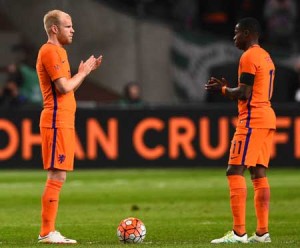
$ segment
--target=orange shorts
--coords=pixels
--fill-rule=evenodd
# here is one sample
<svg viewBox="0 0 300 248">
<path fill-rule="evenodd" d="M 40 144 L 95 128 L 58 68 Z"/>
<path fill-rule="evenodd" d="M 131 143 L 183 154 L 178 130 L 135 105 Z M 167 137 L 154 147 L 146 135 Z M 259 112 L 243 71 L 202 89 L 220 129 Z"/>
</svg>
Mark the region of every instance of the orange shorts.
<svg viewBox="0 0 300 248">
<path fill-rule="evenodd" d="M 41 127 L 40 130 L 42 141 L 42 153 L 43 165 L 45 170 L 56 169 L 68 171 L 72 171 L 74 162 L 75 142 L 75 129 L 67 128 L 47 128 Z"/>
<path fill-rule="evenodd" d="M 256 166 L 258 164 L 268 167 L 269 162 L 270 158 L 271 150 L 272 143 L 275 130 L 273 129 L 259 128 L 237 128 L 233 137 L 231 144 L 229 159 L 228 164 L 231 165 L 244 165 L 248 167 L 252 166 Z"/>
</svg>

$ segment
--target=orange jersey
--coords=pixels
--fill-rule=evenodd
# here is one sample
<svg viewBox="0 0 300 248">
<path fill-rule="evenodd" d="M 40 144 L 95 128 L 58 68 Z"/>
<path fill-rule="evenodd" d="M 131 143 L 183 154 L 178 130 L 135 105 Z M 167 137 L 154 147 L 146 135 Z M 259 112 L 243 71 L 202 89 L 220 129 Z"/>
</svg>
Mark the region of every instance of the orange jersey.
<svg viewBox="0 0 300 248">
<path fill-rule="evenodd" d="M 240 81 L 240 77 L 242 73 L 249 73 L 254 75 L 254 82 L 252 92 L 248 100 L 238 100 L 238 109 L 239 113 L 238 120 L 238 127 L 257 128 L 266 128 L 275 129 L 276 125 L 276 119 L 275 114 L 271 106 L 270 100 L 272 96 L 273 90 L 273 86 L 275 71 L 275 67 L 271 58 L 269 54 L 263 49 L 258 45 L 254 45 L 244 52 L 240 58 L 238 74 L 239 78 L 239 83 L 244 83 Z"/>
<path fill-rule="evenodd" d="M 66 50 L 62 47 L 47 43 L 40 48 L 37 60 L 36 68 L 40 84 L 40 86 L 43 98 L 43 110 L 40 119 L 40 127 L 57 128 L 74 128 L 75 119 L 76 103 L 73 91 L 65 94 L 60 93 L 56 88 L 54 82 L 56 80 L 63 77 L 69 79 L 71 78 L 70 67 L 67 55 Z"/>
</svg>

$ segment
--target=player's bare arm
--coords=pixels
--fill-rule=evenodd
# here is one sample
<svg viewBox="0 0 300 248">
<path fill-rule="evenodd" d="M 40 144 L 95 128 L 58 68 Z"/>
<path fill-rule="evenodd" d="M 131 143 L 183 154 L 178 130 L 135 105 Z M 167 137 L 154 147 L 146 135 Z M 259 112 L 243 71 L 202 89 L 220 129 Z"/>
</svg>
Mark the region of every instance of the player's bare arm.
<svg viewBox="0 0 300 248">
<path fill-rule="evenodd" d="M 219 79 L 212 77 L 211 77 L 205 85 L 205 89 L 208 91 L 221 93 L 225 96 L 232 100 L 246 100 L 250 97 L 252 89 L 252 86 L 250 86 L 246 84 L 240 83 L 238 87 L 233 88 L 227 87 L 228 83 L 226 79 L 225 78 Z"/>
<path fill-rule="evenodd" d="M 102 59 L 102 55 L 101 55 L 97 58 L 95 58 L 92 54 L 84 63 L 82 60 L 78 68 L 78 73 L 73 76 L 72 78 L 68 79 L 64 77 L 58 79 L 54 82 L 57 89 L 60 93 L 65 94 L 71 91 L 76 91 L 83 81 L 87 75 L 89 75 L 92 71 L 96 69 L 101 65 Z"/>
<path fill-rule="evenodd" d="M 224 89 L 224 95 L 232 100 L 246 100 L 250 97 L 252 89 L 252 86 L 249 86 L 245 84 L 240 84 L 239 86 L 235 88 L 231 88 L 227 87 Z"/>
</svg>

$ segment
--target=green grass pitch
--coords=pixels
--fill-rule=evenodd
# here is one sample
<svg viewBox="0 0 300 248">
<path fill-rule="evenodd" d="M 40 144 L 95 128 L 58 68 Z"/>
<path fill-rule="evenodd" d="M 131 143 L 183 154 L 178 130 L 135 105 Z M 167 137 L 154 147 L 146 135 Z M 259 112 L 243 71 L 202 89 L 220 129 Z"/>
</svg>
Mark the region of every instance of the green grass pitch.
<svg viewBox="0 0 300 248">
<path fill-rule="evenodd" d="M 228 193 L 225 169 L 145 169 L 101 170 L 76 170 L 68 175 L 67 181 L 61 193 L 60 204 L 57 220 L 57 229 L 65 236 L 76 239 L 79 243 L 74 247 L 129 247 L 118 242 L 116 234 L 117 226 L 122 219 L 132 216 L 140 218 L 146 225 L 147 233 L 144 243 L 130 246 L 147 247 L 269 247 L 283 248 L 300 247 L 300 180 L 299 169 L 279 169 L 275 168 L 268 172 L 271 189 L 270 231 L 272 240 L 272 244 L 246 244 L 216 245 L 210 244 L 210 240 L 221 236 L 232 227 Z M 0 247 L 40 247 L 45 245 L 37 244 L 37 239 L 40 223 L 40 197 L 42 193 L 46 176 L 44 171 L 14 170 L 10 171 L 0 170 Z M 253 205 L 253 192 L 251 182 L 247 173 L 248 194 L 247 215 L 247 229 L 249 236 L 255 229 L 255 217 Z M 50 245 L 55 247 L 60 245 Z"/>
</svg>

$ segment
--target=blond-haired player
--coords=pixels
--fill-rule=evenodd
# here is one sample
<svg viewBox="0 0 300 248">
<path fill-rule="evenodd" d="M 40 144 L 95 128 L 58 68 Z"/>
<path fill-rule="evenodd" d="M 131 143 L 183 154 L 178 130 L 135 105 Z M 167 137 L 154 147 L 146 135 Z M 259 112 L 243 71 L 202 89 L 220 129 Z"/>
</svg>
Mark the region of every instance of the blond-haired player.
<svg viewBox="0 0 300 248">
<path fill-rule="evenodd" d="M 91 72 L 99 67 L 102 60 L 102 56 L 95 58 L 93 54 L 85 61 L 81 61 L 76 74 L 71 77 L 70 67 L 66 51 L 63 47 L 72 43 L 74 32 L 71 16 L 60 10 L 50 10 L 44 17 L 44 27 L 48 37 L 47 41 L 39 50 L 36 67 L 40 83 L 40 87 L 43 97 L 43 108 L 40 118 L 40 129 L 42 140 L 42 151 L 43 165 L 44 169 L 48 171 L 44 192 L 42 196 L 42 221 L 40 233 L 38 239 L 38 243 L 47 243 L 60 244 L 76 243 L 76 240 L 66 238 L 59 233 L 55 228 L 55 224 L 58 207 L 60 191 L 66 179 L 67 171 L 73 171 L 73 166 L 75 143 L 75 119 L 76 103 L 74 95 L 74 91 L 81 85 L 83 81 Z"/>
</svg>

